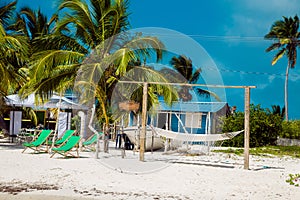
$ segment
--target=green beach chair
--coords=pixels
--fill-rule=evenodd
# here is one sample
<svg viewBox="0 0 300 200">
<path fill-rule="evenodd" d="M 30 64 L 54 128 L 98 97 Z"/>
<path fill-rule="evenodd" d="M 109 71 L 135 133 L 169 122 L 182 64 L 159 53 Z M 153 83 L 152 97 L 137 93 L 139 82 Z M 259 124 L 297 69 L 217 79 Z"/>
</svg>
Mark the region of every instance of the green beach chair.
<svg viewBox="0 0 300 200">
<path fill-rule="evenodd" d="M 80 140 L 80 136 L 72 136 L 60 146 L 56 148 L 52 148 L 52 151 L 53 153 L 50 158 L 51 158 L 57 153 L 63 155 L 65 157 L 67 157 L 69 155 L 73 157 L 79 157 L 78 148 L 78 144 Z M 77 156 L 73 155 L 71 152 L 74 147 L 76 147 Z"/>
<path fill-rule="evenodd" d="M 54 142 L 54 146 L 58 146 L 62 144 L 66 141 L 73 135 L 75 134 L 76 130 L 66 130 L 62 137 Z M 52 141 L 50 141 L 52 140 L 48 141 L 48 145 L 52 145 Z"/>
<path fill-rule="evenodd" d="M 28 143 L 23 143 L 23 146 L 26 148 L 21 152 L 24 153 L 27 148 L 33 149 L 36 152 L 40 152 L 40 150 L 43 144 L 46 143 L 48 138 L 52 132 L 52 130 L 43 130 L 38 134 L 36 139 L 33 140 L 35 141 Z M 46 152 L 48 152 L 48 144 L 47 146 L 46 144 L 47 148 Z"/>
<path fill-rule="evenodd" d="M 82 145 L 83 149 L 87 149 L 92 150 L 94 145 L 95 143 L 96 145 L 97 139 L 97 135 L 96 133 L 94 134 L 87 139 L 86 141 L 82 142 Z M 102 132 L 97 133 L 99 134 L 100 137 L 103 133 L 104 132 Z"/>
</svg>

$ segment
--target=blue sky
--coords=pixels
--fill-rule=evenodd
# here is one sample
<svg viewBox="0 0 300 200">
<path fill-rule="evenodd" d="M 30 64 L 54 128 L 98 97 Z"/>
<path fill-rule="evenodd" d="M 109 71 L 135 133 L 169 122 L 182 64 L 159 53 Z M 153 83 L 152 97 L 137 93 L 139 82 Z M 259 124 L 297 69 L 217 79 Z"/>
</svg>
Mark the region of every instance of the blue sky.
<svg viewBox="0 0 300 200">
<path fill-rule="evenodd" d="M 213 0 L 207 1 L 191 0 L 187 1 L 173 0 L 132 0 L 129 7 L 131 28 L 154 27 L 165 28 L 180 32 L 190 37 L 201 45 L 207 52 L 213 60 L 222 76 L 223 81 L 225 85 L 254 85 L 258 87 L 251 90 L 251 103 L 260 104 L 264 107 L 271 107 L 271 105 L 284 105 L 284 75 L 287 62 L 285 58 L 280 60 L 275 66 L 270 65 L 273 57 L 274 53 L 265 53 L 265 49 L 272 43 L 264 40 L 263 37 L 269 30 L 273 22 L 282 18 L 282 16 L 291 16 L 300 15 L 300 5 L 299 0 L 270 0 L 266 1 L 256 0 Z M 298 103 L 300 98 L 300 59 L 299 52 L 296 67 L 290 71 L 289 88 L 289 114 L 291 119 L 300 119 L 300 104 Z M 55 8 L 52 0 L 19 0 L 19 6 L 26 5 L 35 8 L 40 7 L 42 11 L 49 13 L 53 12 Z M 236 105 L 239 110 L 243 110 L 244 102 L 244 91 L 240 89 L 231 90 L 226 90 L 228 103 L 231 105 Z M 200 66 L 203 71 L 209 70 L 204 66 Z"/>
</svg>

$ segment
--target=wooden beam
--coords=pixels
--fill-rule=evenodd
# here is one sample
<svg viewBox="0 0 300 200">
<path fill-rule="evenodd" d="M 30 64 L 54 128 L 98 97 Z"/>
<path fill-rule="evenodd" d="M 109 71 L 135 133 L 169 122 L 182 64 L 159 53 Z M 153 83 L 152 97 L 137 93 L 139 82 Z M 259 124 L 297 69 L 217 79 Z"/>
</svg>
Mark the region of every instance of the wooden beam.
<svg viewBox="0 0 300 200">
<path fill-rule="evenodd" d="M 244 169 L 248 170 L 249 168 L 249 149 L 250 131 L 250 87 L 246 87 L 248 88 L 245 88 L 245 108 L 244 117 Z"/>
<path fill-rule="evenodd" d="M 145 144 L 146 134 L 146 128 L 147 110 L 147 103 L 148 89 L 148 85 L 147 83 L 143 83 L 143 94 L 142 111 L 142 124 L 140 138 L 140 161 L 144 161 Z"/>
<path fill-rule="evenodd" d="M 256 86 L 233 86 L 217 85 L 197 84 L 181 83 L 176 83 L 160 82 L 147 82 L 149 84 L 167 85 L 171 85 L 184 86 L 189 86 L 194 87 L 199 86 L 211 88 L 243 88 L 256 88 Z M 136 84 L 141 84 L 141 85 L 145 83 L 146 82 L 137 81 L 119 81 L 119 83 Z"/>
</svg>

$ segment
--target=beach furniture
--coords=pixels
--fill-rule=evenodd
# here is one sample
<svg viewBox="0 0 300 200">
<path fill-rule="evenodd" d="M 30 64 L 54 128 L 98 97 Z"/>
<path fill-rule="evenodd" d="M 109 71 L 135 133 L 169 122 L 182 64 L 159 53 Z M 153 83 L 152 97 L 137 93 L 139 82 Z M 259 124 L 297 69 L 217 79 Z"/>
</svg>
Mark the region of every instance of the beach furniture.
<svg viewBox="0 0 300 200">
<path fill-rule="evenodd" d="M 41 150 L 42 145 L 46 143 L 47 145 L 47 140 L 50 135 L 52 132 L 52 130 L 42 130 L 32 142 L 28 143 L 23 143 L 23 146 L 26 148 L 21 152 L 24 153 L 27 148 L 33 149 L 36 152 L 40 152 Z M 46 152 L 48 152 L 48 147 L 46 144 Z"/>
<path fill-rule="evenodd" d="M 76 130 L 66 130 L 62 137 L 57 140 L 54 142 L 54 146 L 58 146 L 65 142 L 66 141 L 73 135 L 75 134 Z M 48 142 L 49 146 L 50 144 L 51 146 L 52 142 L 50 139 Z"/>
<path fill-rule="evenodd" d="M 70 138 L 58 147 L 56 148 L 52 148 L 52 153 L 51 158 L 57 153 L 63 155 L 65 157 L 71 156 L 74 157 L 79 157 L 78 148 L 78 144 L 80 140 L 80 136 L 71 136 Z M 75 156 L 72 152 L 73 147 L 74 148 L 76 148 L 77 156 Z"/>
<path fill-rule="evenodd" d="M 82 142 L 82 145 L 83 149 L 93 150 L 92 149 L 95 144 L 96 144 L 97 140 L 97 135 L 96 133 L 94 134 L 87 139 L 86 141 Z M 103 132 L 99 132 L 99 134 L 98 132 L 99 136 L 103 135 Z"/>
</svg>

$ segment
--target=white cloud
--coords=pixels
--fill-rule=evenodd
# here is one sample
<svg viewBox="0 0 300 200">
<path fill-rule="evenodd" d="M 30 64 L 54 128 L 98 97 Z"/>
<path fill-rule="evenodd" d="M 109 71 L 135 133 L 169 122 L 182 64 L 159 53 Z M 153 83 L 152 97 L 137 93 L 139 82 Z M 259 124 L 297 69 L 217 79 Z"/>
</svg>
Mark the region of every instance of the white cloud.
<svg viewBox="0 0 300 200">
<path fill-rule="evenodd" d="M 299 73 L 292 71 L 295 69 L 291 69 L 289 75 L 289 80 L 293 82 L 298 82 L 300 80 L 300 76 Z"/>
<path fill-rule="evenodd" d="M 268 77 L 269 83 L 272 83 L 274 80 L 276 76 L 275 75 L 271 75 Z"/>
<path fill-rule="evenodd" d="M 246 0 L 242 0 L 238 3 L 245 5 L 247 9 L 258 12 L 268 14 L 280 14 L 284 13 L 289 12 L 289 13 L 294 12 L 295 15 L 298 11 L 299 13 L 299 0 L 270 0 L 266 1 L 258 0 L 250 0 L 252 1 Z"/>
<path fill-rule="evenodd" d="M 227 2 L 231 4 L 230 7 L 232 7 L 231 12 L 232 12 L 230 25 L 226 24 L 224 28 L 228 35 L 257 36 L 264 36 L 269 30 L 272 24 L 277 20 L 282 19 L 282 16 L 294 16 L 295 14 L 299 14 L 300 8 L 300 4 L 299 0 L 269 0 L 265 1 L 259 0 L 238 0 L 228 0 Z"/>
</svg>

